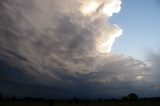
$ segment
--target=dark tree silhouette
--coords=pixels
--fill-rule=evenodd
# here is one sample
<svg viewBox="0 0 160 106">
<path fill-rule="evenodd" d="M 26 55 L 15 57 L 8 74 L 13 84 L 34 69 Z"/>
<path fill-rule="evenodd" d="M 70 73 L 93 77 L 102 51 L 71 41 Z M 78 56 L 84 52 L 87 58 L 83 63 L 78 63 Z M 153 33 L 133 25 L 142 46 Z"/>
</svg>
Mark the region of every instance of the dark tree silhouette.
<svg viewBox="0 0 160 106">
<path fill-rule="evenodd" d="M 128 99 L 131 100 L 137 100 L 138 99 L 138 95 L 134 93 L 130 93 L 128 96 Z"/>
<path fill-rule="evenodd" d="M 124 96 L 123 98 L 122 96 L 122 100 L 128 100 L 128 96 Z"/>
<path fill-rule="evenodd" d="M 74 102 L 79 103 L 80 101 L 81 100 L 77 97 L 73 97 L 72 100 Z"/>
<path fill-rule="evenodd" d="M 2 94 L 0 92 L 0 100 L 2 100 Z"/>
<path fill-rule="evenodd" d="M 12 101 L 16 101 L 16 97 L 14 96 L 12 96 L 11 99 Z"/>
</svg>

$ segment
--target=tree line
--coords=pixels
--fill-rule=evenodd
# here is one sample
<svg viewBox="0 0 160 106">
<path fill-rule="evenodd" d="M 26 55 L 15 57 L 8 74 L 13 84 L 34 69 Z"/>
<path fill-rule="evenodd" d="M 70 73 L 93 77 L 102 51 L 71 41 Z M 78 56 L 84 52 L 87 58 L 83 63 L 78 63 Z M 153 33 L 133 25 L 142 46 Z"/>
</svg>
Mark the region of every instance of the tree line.
<svg viewBox="0 0 160 106">
<path fill-rule="evenodd" d="M 113 99 L 115 98 L 109 99 L 102 98 L 94 99 L 81 99 L 77 97 L 74 97 L 70 99 L 48 99 L 41 97 L 37 98 L 33 97 L 29 97 L 17 98 L 14 96 L 7 97 L 3 96 L 0 92 L 0 101 L 34 101 L 32 102 L 37 101 L 45 101 L 60 102 L 77 102 L 75 103 L 84 102 L 100 102 L 115 101 L 113 102 L 118 101 L 129 101 L 144 100 L 160 100 L 160 97 L 148 98 L 139 98 L 137 94 L 133 93 L 128 94 L 128 95 L 123 97 L 120 99 Z"/>
</svg>

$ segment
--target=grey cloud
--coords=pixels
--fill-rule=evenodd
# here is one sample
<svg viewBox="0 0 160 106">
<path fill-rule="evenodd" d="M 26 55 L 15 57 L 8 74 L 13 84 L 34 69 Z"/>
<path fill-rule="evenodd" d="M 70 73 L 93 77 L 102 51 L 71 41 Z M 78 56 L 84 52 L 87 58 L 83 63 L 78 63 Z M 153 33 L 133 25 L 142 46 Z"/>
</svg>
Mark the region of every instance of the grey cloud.
<svg viewBox="0 0 160 106">
<path fill-rule="evenodd" d="M 52 94 L 56 97 L 70 97 L 74 96 L 85 97 L 98 97 L 103 96 L 105 97 L 120 96 L 129 91 L 136 91 L 140 85 L 146 86 L 145 83 L 148 66 L 142 62 L 131 58 L 127 58 L 114 54 L 99 53 L 96 49 L 96 41 L 98 36 L 105 30 L 106 40 L 111 37 L 112 32 L 116 32 L 117 28 L 106 23 L 103 17 L 92 20 L 90 18 L 83 16 L 77 8 L 79 8 L 80 0 L 59 0 L 61 1 L 53 0 L 32 0 L 24 1 L 20 0 L 8 1 L 0 1 L 0 59 L 1 63 L 0 64 L 1 69 L 0 74 L 0 83 L 1 85 L 0 92 L 4 92 L 17 95 L 25 95 L 29 94 L 33 96 L 32 92 L 39 96 L 41 95 L 50 97 Z M 19 93 L 9 88 L 15 88 L 21 91 Z M 137 76 L 143 76 L 141 80 L 137 79 Z M 39 87 L 39 90 L 35 91 L 33 87 Z"/>
<path fill-rule="evenodd" d="M 147 58 L 150 65 L 150 69 L 151 67 L 150 72 L 151 75 L 149 77 L 151 78 L 149 79 L 155 82 L 160 82 L 158 81 L 159 79 L 160 71 L 159 73 L 160 65 L 160 54 L 157 52 L 149 52 L 148 54 L 148 58 Z"/>
</svg>

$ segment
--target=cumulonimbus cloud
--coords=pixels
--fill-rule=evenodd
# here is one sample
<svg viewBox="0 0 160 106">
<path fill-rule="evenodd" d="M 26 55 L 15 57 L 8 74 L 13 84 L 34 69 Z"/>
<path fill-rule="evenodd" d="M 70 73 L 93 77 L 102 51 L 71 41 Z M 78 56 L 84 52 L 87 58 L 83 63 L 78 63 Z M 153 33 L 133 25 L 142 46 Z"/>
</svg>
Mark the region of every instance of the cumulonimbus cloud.
<svg viewBox="0 0 160 106">
<path fill-rule="evenodd" d="M 110 53 L 113 44 L 116 38 L 122 34 L 122 30 L 116 25 L 112 25 L 107 21 L 112 15 L 114 13 L 119 13 L 121 6 L 121 0 L 88 0 L 84 1 L 80 0 L 33 0 L 23 1 L 19 0 L 9 1 L 0 1 L 0 58 L 1 62 L 7 64 L 6 67 L 14 67 L 14 70 L 7 69 L 7 72 L 12 73 L 17 76 L 12 79 L 21 78 L 15 73 L 22 73 L 27 76 L 29 80 L 34 80 L 33 82 L 49 86 L 55 90 L 62 89 L 59 93 L 63 95 L 69 95 L 68 91 L 74 90 L 80 94 L 86 90 L 78 87 L 84 87 L 93 91 L 99 89 L 94 95 L 101 95 L 102 93 L 100 89 L 104 88 L 108 87 L 108 91 L 104 90 L 105 94 L 110 93 L 110 95 L 119 87 L 125 83 L 132 87 L 141 85 L 145 78 L 148 68 L 147 64 L 132 58 L 128 58 Z M 100 88 L 93 88 L 94 84 L 99 84 Z M 7 75 L 3 74 L 1 80 L 4 80 Z M 93 96 L 92 92 L 85 93 L 92 96 Z M 110 90 L 114 87 L 114 91 Z M 76 84 L 79 82 L 80 85 Z M 65 84 L 65 89 L 63 89 Z M 31 82 L 29 83 L 35 84 Z"/>
<path fill-rule="evenodd" d="M 4 12 L 2 12 L 1 22 L 9 26 L 6 28 L 2 28 L 1 46 L 3 50 L 8 50 L 6 51 L 14 52 L 18 57 L 22 57 L 27 60 L 26 64 L 31 63 L 30 65 L 39 69 L 40 70 L 44 70 L 43 67 L 54 67 L 63 68 L 68 70 L 72 70 L 76 71 L 77 69 L 81 71 L 82 70 L 86 71 L 91 70 L 90 68 L 95 66 L 97 62 L 93 63 L 90 67 L 82 66 L 86 64 L 90 64 L 90 60 L 96 61 L 97 55 L 101 55 L 101 53 L 107 53 L 111 51 L 111 48 L 116 37 L 120 35 L 122 31 L 117 25 L 109 25 L 106 21 L 112 13 L 109 15 L 103 13 L 105 8 L 109 7 L 114 13 L 116 9 L 120 10 L 120 1 L 118 0 L 112 2 L 108 0 L 104 0 L 100 1 L 96 0 L 89 0 L 83 3 L 78 0 L 76 1 L 67 1 L 71 3 L 64 4 L 66 1 L 60 1 L 58 2 L 54 0 L 48 1 L 39 1 L 33 0 L 26 2 L 24 2 L 17 0 L 13 2 L 10 1 L 6 2 L 2 2 Z M 94 14 L 87 16 L 83 13 L 81 7 L 86 8 L 93 2 L 97 2 L 98 6 L 94 11 L 88 11 L 87 10 L 88 14 L 94 12 Z M 82 63 L 75 63 L 80 62 Z M 11 21 L 11 23 L 8 22 Z M 6 47 L 11 46 L 12 47 Z"/>
</svg>

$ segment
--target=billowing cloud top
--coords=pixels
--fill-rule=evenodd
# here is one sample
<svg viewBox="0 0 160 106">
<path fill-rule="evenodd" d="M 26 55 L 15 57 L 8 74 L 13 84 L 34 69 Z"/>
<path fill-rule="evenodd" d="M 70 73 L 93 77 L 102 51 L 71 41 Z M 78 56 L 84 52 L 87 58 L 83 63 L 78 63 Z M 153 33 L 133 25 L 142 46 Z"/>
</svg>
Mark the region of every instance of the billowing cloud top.
<svg viewBox="0 0 160 106">
<path fill-rule="evenodd" d="M 100 52 L 102 52 L 107 53 L 111 51 L 111 48 L 114 42 L 114 40 L 122 34 L 122 30 L 116 25 L 110 25 L 105 21 L 114 13 L 118 13 L 120 11 L 121 7 L 120 8 L 121 2 L 120 0 L 88 0 L 84 1 L 80 1 L 82 2 L 82 6 L 81 6 L 80 10 L 82 17 L 83 15 L 87 17 L 91 20 L 84 20 L 86 21 L 90 21 L 90 23 L 96 24 L 93 22 L 98 21 L 98 22 L 99 25 L 95 26 L 99 28 L 99 30 L 97 30 L 98 34 L 96 35 L 99 35 L 95 38 L 96 44 L 96 49 Z"/>
<path fill-rule="evenodd" d="M 110 53 L 113 44 L 116 38 L 122 34 L 122 30 L 116 25 L 112 25 L 107 21 L 109 17 L 111 17 L 113 13 L 117 13 L 120 11 L 121 1 L 119 0 L 28 0 L 24 1 L 20 0 L 6 0 L 0 2 L 0 58 L 1 68 L 0 77 L 2 88 L 0 88 L 1 92 L 20 95 L 26 94 L 34 95 L 33 93 L 37 92 L 36 95 L 50 96 L 53 94 L 57 97 L 69 97 L 76 96 L 85 97 L 114 96 L 119 96 L 129 91 L 130 88 L 138 91 L 144 83 L 149 83 L 144 79 L 147 74 L 148 66 L 142 62 L 132 58 L 128 58 Z M 17 93 L 17 92 L 10 88 L 11 86 L 21 91 Z M 36 90 L 31 88 L 39 86 L 39 91 L 34 91 Z"/>
</svg>

